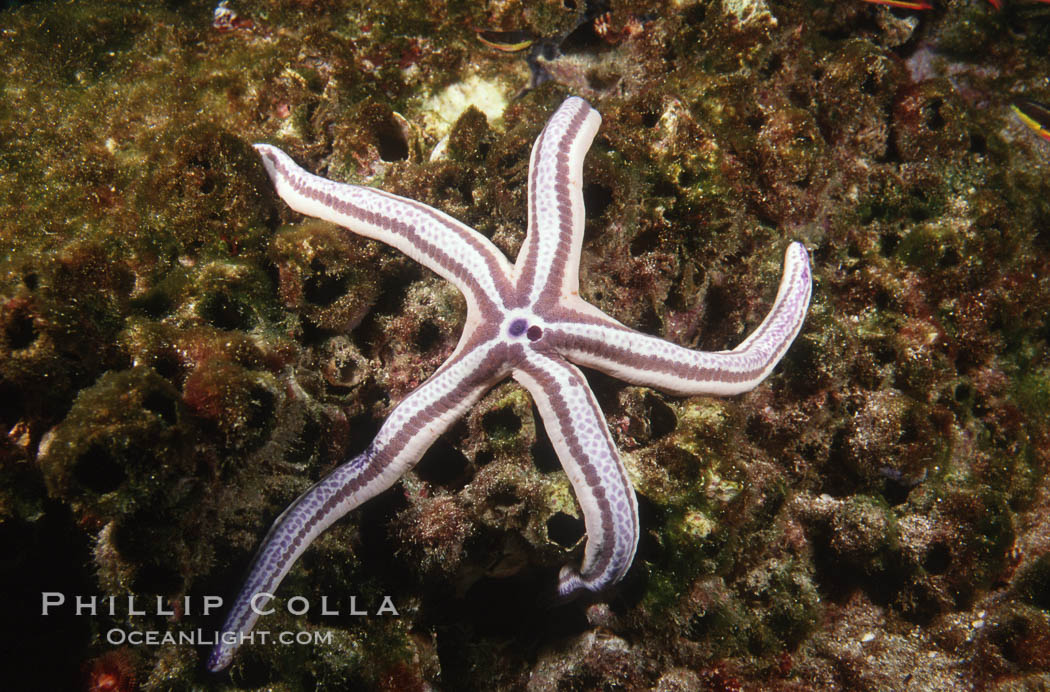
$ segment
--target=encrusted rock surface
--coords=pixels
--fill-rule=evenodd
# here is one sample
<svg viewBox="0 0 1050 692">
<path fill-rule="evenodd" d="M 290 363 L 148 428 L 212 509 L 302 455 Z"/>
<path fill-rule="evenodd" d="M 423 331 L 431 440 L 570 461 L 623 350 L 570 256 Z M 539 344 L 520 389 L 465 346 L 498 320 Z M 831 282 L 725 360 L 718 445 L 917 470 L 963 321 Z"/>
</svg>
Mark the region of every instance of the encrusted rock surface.
<svg viewBox="0 0 1050 692">
<path fill-rule="evenodd" d="M 1050 686 L 1050 317 L 1050 146 L 1009 110 L 1017 97 L 1050 103 L 1050 6 L 1025 0 L 942 2 L 927 12 L 896 10 L 858 0 L 465 3 L 272 0 L 230 3 L 220 19 L 209 2 L 38 2 L 0 8 L 0 546 L 5 608 L 0 647 L 30 673 L 18 689 L 527 689 L 531 690 L 1042 689 Z M 250 143 L 276 142 L 313 172 L 419 199 L 471 224 L 512 257 L 524 237 L 529 148 L 549 114 L 568 93 L 586 96 L 605 118 L 584 170 L 587 217 L 580 292 L 625 324 L 699 349 L 730 349 L 759 322 L 772 299 L 785 242 L 802 240 L 814 258 L 814 299 L 804 330 L 772 377 L 752 393 L 729 399 L 678 399 L 588 373 L 639 494 L 643 536 L 633 568 L 620 587 L 592 599 L 550 607 L 557 569 L 582 550 L 581 515 L 529 397 L 512 382 L 496 387 L 437 443 L 413 473 L 317 540 L 286 580 L 264 629 L 331 635 L 313 646 L 248 645 L 223 676 L 203 672 L 207 646 L 114 644 L 111 631 L 211 632 L 223 614 L 200 612 L 204 595 L 231 596 L 269 524 L 310 483 L 365 446 L 391 408 L 452 352 L 466 309 L 456 290 L 392 250 L 290 212 L 276 197 Z M 41 591 L 66 593 L 70 602 L 41 617 Z M 100 600 L 96 615 L 74 613 L 75 596 Z M 293 595 L 311 602 L 307 615 L 286 611 Z M 378 613 L 387 596 L 400 615 Z M 343 615 L 324 615 L 322 597 Z"/>
</svg>

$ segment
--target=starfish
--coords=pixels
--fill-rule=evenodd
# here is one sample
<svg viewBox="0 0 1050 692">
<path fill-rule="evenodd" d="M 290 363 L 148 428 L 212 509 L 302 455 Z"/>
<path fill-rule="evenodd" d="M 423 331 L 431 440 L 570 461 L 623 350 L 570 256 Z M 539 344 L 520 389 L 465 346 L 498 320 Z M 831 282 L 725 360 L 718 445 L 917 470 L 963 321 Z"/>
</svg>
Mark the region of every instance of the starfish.
<svg viewBox="0 0 1050 692">
<path fill-rule="evenodd" d="M 310 487 L 276 519 L 256 556 L 207 665 L 212 672 L 225 668 L 257 619 L 256 594 L 270 597 L 292 565 L 321 532 L 359 505 L 390 487 L 418 461 L 430 444 L 495 384 L 510 375 L 530 392 L 582 510 L 587 538 L 580 567 L 565 566 L 559 574 L 558 596 L 564 599 L 584 590 L 596 592 L 621 580 L 633 561 L 640 531 L 635 493 L 595 397 L 575 363 L 675 395 L 731 395 L 751 390 L 770 374 L 801 329 L 812 291 L 808 253 L 798 241 L 787 245 L 782 281 L 770 312 L 756 330 L 732 351 L 698 352 L 628 328 L 585 301 L 578 294 L 578 271 L 584 228 L 583 161 L 602 119 L 585 100 L 571 96 L 557 109 L 533 145 L 528 178 L 528 224 L 525 240 L 513 265 L 487 238 L 447 215 L 421 203 L 379 190 L 334 182 L 306 172 L 281 150 L 266 144 L 255 145 L 280 197 L 294 210 L 341 225 L 355 233 L 391 245 L 454 284 L 466 298 L 467 311 L 464 330 L 451 356 L 422 384 L 396 405 L 367 449 Z"/>
</svg>

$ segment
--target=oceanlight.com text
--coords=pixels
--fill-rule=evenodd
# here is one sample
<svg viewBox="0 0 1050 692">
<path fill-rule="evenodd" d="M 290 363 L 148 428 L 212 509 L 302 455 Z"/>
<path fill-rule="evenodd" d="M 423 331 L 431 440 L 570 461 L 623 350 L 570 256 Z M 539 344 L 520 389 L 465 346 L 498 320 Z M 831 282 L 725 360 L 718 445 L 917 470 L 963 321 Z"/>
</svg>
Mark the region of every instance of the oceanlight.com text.
<svg viewBox="0 0 1050 692">
<path fill-rule="evenodd" d="M 127 645 L 136 646 L 162 646 L 166 645 L 213 646 L 221 641 L 227 645 L 266 644 L 314 646 L 332 644 L 332 633 L 328 631 L 280 631 L 275 633 L 265 630 L 258 630 L 246 633 L 228 632 L 223 633 L 218 631 L 201 629 L 176 632 L 152 630 L 127 630 L 120 628 L 112 628 L 106 632 L 106 643 L 115 646 Z"/>
</svg>

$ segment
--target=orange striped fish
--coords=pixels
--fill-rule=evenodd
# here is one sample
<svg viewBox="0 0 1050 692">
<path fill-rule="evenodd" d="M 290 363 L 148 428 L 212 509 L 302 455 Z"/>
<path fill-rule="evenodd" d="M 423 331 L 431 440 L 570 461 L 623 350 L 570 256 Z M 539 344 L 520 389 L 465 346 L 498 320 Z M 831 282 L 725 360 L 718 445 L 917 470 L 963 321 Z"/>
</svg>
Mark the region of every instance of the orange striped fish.
<svg viewBox="0 0 1050 692">
<path fill-rule="evenodd" d="M 1011 109 L 1024 124 L 1045 140 L 1050 141 L 1050 109 L 1046 106 L 1027 99 L 1019 99 L 1011 104 Z"/>
<path fill-rule="evenodd" d="M 866 2 L 904 9 L 919 10 L 927 10 L 932 9 L 933 5 L 923 0 L 914 1 L 900 0 L 863 0 Z"/>
</svg>

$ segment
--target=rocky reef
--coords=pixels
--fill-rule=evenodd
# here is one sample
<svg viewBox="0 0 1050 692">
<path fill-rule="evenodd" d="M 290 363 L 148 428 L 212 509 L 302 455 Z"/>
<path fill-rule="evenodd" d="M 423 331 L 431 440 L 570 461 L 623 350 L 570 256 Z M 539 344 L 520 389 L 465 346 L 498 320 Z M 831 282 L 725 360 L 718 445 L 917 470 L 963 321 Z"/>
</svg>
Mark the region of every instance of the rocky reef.
<svg viewBox="0 0 1050 692">
<path fill-rule="evenodd" d="M 855 0 L 514 1 L 479 3 L 333 0 L 37 2 L 0 5 L 0 457 L 0 579 L 7 597 L 0 646 L 25 673 L 11 689 L 170 690 L 211 689 L 503 689 L 558 690 L 1047 689 L 1050 675 L 1050 143 L 1010 109 L 1018 99 L 1050 103 L 1050 5 L 1028 0 L 939 2 L 920 12 Z M 392 407 L 452 353 L 466 310 L 457 291 L 395 251 L 291 212 L 276 198 L 251 142 L 275 142 L 311 171 L 418 199 L 465 221 L 513 257 L 524 236 L 526 176 L 532 140 L 564 95 L 584 95 L 604 119 L 584 169 L 587 220 L 580 293 L 627 325 L 697 349 L 732 349 L 761 319 L 773 299 L 785 243 L 802 240 L 814 259 L 814 300 L 804 329 L 773 377 L 744 397 L 679 399 L 588 373 L 638 493 L 644 533 L 632 571 L 614 591 L 552 607 L 556 570 L 582 551 L 583 519 L 528 395 L 513 382 L 497 386 L 435 445 L 411 474 L 324 534 L 290 573 L 261 629 L 310 635 L 309 644 L 247 644 L 226 674 L 205 673 L 206 645 L 178 640 L 218 629 L 225 610 L 203 611 L 206 596 L 231 598 L 268 525 L 304 488 L 366 445 Z M 155 644 L 130 642 L 131 632 L 158 634 Z M 43 593 L 66 597 L 42 615 Z M 399 614 L 378 612 L 387 596 Z"/>
</svg>

